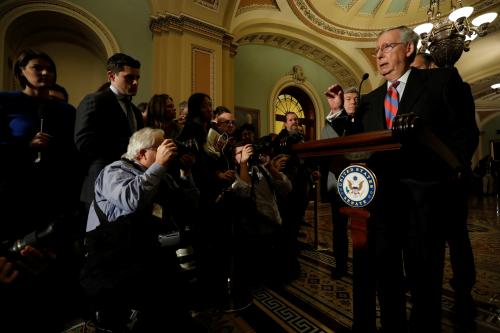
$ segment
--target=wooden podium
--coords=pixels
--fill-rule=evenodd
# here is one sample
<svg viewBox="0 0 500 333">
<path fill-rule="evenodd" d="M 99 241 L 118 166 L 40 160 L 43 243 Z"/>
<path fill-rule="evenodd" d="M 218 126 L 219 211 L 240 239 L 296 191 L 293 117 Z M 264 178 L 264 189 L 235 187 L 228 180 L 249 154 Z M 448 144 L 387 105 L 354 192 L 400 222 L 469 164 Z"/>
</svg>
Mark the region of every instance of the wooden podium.
<svg viewBox="0 0 500 333">
<path fill-rule="evenodd" d="M 352 164 L 360 164 L 370 168 L 370 164 L 374 156 L 396 154 L 402 146 L 394 136 L 392 130 L 385 130 L 329 139 L 314 141 L 293 145 L 292 149 L 302 160 L 321 161 L 329 160 L 330 170 L 338 176 L 342 170 Z M 368 333 L 376 332 L 376 302 L 375 279 L 370 266 L 367 238 L 367 225 L 370 215 L 370 205 L 363 208 L 343 207 L 339 211 L 349 217 L 353 249 L 353 332 Z M 377 184 L 377 187 L 383 187 L 385 184 Z"/>
</svg>

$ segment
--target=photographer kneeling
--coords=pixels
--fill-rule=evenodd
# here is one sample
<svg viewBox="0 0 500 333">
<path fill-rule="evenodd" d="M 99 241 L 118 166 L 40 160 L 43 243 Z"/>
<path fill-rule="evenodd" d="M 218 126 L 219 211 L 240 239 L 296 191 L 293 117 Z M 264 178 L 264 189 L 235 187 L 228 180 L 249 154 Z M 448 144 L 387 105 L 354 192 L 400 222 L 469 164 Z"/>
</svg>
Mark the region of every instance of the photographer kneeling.
<svg viewBox="0 0 500 333">
<path fill-rule="evenodd" d="M 105 167 L 98 176 L 95 186 L 95 197 L 89 212 L 86 238 L 87 260 L 82 271 L 81 282 L 86 291 L 97 314 L 97 325 L 115 332 L 164 332 L 195 331 L 185 301 L 186 282 L 182 280 L 175 252 L 180 244 L 169 244 L 169 236 L 175 227 L 174 222 L 190 220 L 188 214 L 197 207 L 199 194 L 190 176 L 190 163 L 186 163 L 186 156 L 177 159 L 177 147 L 171 139 L 164 140 L 164 132 L 158 129 L 144 128 L 134 133 L 131 138 L 126 153 L 122 159 Z M 170 170 L 174 164 L 181 168 L 179 177 L 179 169 Z"/>
</svg>

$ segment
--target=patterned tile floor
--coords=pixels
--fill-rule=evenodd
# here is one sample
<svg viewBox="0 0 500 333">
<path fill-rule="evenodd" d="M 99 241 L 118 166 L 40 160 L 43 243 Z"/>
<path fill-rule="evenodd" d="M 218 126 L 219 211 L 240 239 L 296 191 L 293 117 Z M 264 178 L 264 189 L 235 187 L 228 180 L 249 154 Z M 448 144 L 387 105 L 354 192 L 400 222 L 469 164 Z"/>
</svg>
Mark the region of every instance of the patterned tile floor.
<svg viewBox="0 0 500 333">
<path fill-rule="evenodd" d="M 300 277 L 284 286 L 269 288 L 264 286 L 254 291 L 253 305 L 248 309 L 230 314 L 212 313 L 210 319 L 210 332 L 229 332 L 238 333 L 261 332 L 331 332 L 340 333 L 349 332 L 352 324 L 352 269 L 349 262 L 349 275 L 337 281 L 330 279 L 330 269 L 335 263 L 331 253 L 331 233 L 330 210 L 328 204 L 320 204 L 318 211 L 318 236 L 319 244 L 318 249 L 313 249 L 313 216 L 312 204 L 306 215 L 307 225 L 302 226 L 300 239 L 305 245 L 300 255 L 301 273 Z M 473 296 L 478 306 L 477 329 L 467 330 L 454 326 L 451 320 L 453 301 L 451 288 L 447 282 L 451 276 L 451 269 L 448 259 L 445 266 L 445 282 L 443 286 L 443 332 L 500 332 L 500 219 L 496 214 L 496 197 L 471 198 L 470 217 L 468 221 L 477 269 L 477 282 L 473 292 Z"/>
</svg>

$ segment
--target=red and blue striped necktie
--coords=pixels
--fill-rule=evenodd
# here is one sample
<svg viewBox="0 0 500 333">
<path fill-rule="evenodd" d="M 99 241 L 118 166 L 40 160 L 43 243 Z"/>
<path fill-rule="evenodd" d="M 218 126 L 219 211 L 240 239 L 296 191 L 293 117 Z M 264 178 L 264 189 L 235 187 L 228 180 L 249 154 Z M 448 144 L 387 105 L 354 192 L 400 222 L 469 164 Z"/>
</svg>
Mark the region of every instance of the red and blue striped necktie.
<svg viewBox="0 0 500 333">
<path fill-rule="evenodd" d="M 388 129 L 392 129 L 393 120 L 395 117 L 398 111 L 399 95 L 397 89 L 396 89 L 400 82 L 395 80 L 388 88 L 384 103 L 386 123 Z"/>
</svg>

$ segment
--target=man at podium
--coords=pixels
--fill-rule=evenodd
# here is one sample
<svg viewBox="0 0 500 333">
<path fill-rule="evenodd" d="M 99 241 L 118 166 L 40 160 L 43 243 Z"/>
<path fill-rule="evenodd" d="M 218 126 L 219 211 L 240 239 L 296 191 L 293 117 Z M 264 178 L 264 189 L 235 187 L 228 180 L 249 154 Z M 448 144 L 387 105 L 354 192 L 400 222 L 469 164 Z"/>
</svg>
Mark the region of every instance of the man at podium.
<svg viewBox="0 0 500 333">
<path fill-rule="evenodd" d="M 465 195 L 464 175 L 470 170 L 471 158 L 478 144 L 478 132 L 473 105 L 468 102 L 472 97 L 470 91 L 465 90 L 462 79 L 454 67 L 424 70 L 409 67 L 417 52 L 418 35 L 409 28 L 402 26 L 384 31 L 379 35 L 374 54 L 378 71 L 388 81 L 361 99 L 359 111 L 359 118 L 364 132 L 391 129 L 396 116 L 412 113 L 418 116 L 433 138 L 441 143 L 444 150 L 451 155 L 460 167 L 451 167 L 433 146 L 424 140 L 405 140 L 396 158 L 377 161 L 376 153 L 371 164 L 375 169 L 381 186 L 377 201 L 371 209 L 371 220 L 368 225 L 368 235 L 375 257 L 377 289 L 381 311 L 381 321 L 384 332 L 405 332 L 409 326 L 409 332 L 441 332 L 441 298 L 445 245 L 445 231 L 450 220 L 456 218 L 457 206 L 467 206 L 463 199 Z M 405 294 L 407 286 L 411 293 L 412 308 L 409 324 L 406 319 Z M 458 214 L 468 214 L 464 207 Z"/>
</svg>

